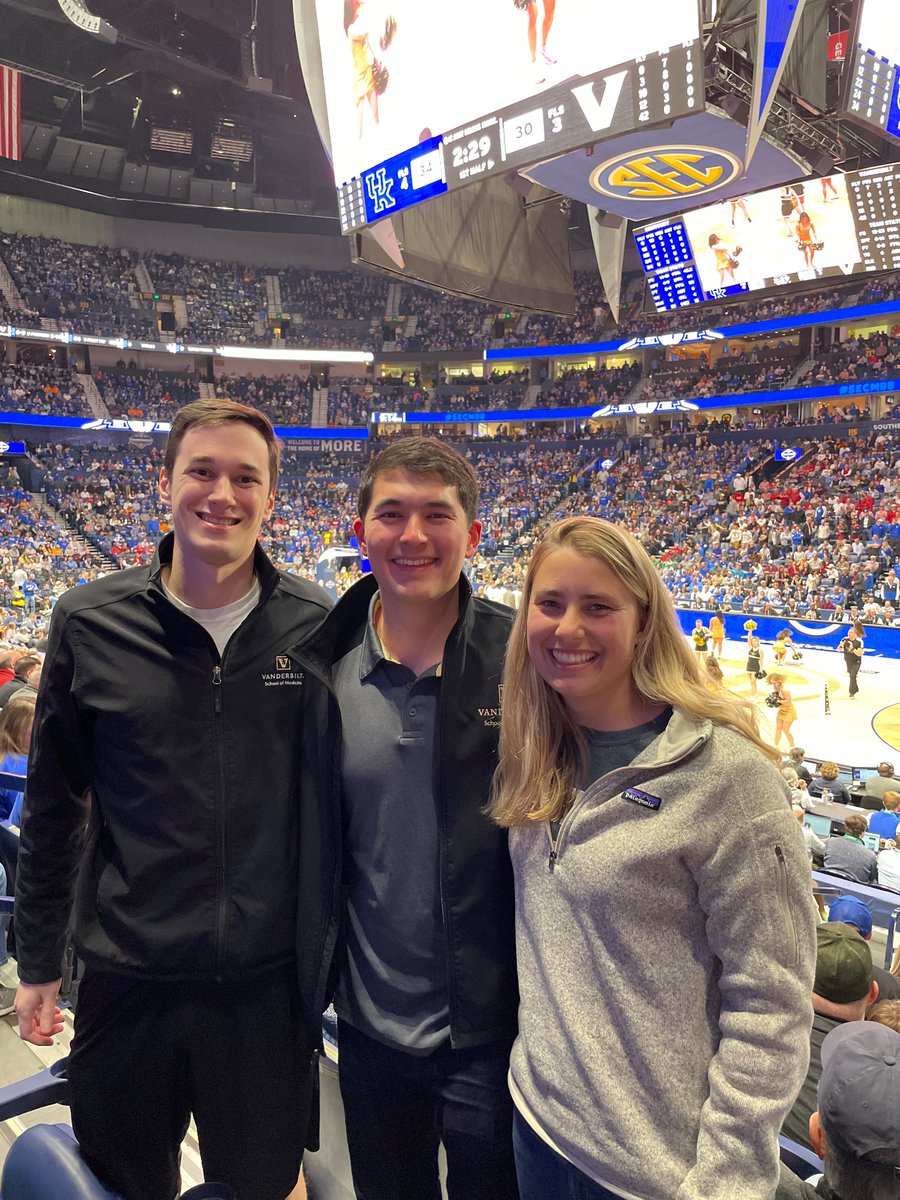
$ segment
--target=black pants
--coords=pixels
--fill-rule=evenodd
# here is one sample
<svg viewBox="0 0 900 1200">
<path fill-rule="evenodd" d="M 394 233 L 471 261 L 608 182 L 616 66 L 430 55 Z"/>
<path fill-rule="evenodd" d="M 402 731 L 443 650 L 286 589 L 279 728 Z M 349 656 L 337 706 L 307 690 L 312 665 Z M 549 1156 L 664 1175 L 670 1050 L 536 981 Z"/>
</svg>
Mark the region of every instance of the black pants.
<svg viewBox="0 0 900 1200">
<path fill-rule="evenodd" d="M 356 1200 L 440 1200 L 437 1148 L 443 1142 L 448 1164 L 447 1189 L 450 1200 L 518 1200 L 512 1141 L 512 1107 L 507 1082 L 510 1044 L 455 1050 L 448 1045 L 424 1057 L 387 1047 L 339 1021 L 339 1072 Z"/>
<path fill-rule="evenodd" d="M 171 1200 L 179 1191 L 179 1148 L 193 1113 L 206 1178 L 231 1185 L 239 1200 L 284 1200 L 297 1182 L 307 1130 L 313 1072 L 310 1058 L 302 1049 L 294 973 L 227 983 L 175 983 L 132 978 L 89 970 L 81 982 L 69 1066 L 73 1125 L 84 1159 L 101 1180 L 128 1200 Z"/>
<path fill-rule="evenodd" d="M 848 694 L 852 696 L 857 694 L 859 690 L 857 679 L 861 664 L 861 658 L 854 655 L 852 659 L 846 659 L 845 661 L 849 678 Z"/>
</svg>

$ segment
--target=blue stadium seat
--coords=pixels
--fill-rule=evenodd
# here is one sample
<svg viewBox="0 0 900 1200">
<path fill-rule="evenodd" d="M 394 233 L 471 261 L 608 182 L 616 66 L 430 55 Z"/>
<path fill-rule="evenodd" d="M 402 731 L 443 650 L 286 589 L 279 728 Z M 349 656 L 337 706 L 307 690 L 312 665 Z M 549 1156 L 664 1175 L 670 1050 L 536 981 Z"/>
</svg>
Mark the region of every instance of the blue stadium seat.
<svg viewBox="0 0 900 1200">
<path fill-rule="evenodd" d="M 69 1127 L 58 1125 L 37 1125 L 28 1129 L 16 1139 L 8 1153 L 0 1183 L 0 1200 L 48 1200 L 65 1197 L 69 1200 L 116 1200 L 116 1196 L 102 1185 L 81 1159 L 77 1144 Z"/>
<path fill-rule="evenodd" d="M 813 1175 L 820 1174 L 824 1171 L 824 1164 L 813 1151 L 798 1143 L 782 1135 L 779 1140 L 781 1162 L 801 1179 L 806 1179 Z M 4 1196 L 0 1200 L 7 1200 Z"/>
<path fill-rule="evenodd" d="M 14 1142 L 7 1155 L 0 1181 L 0 1200 L 119 1200 L 118 1196 L 103 1186 L 81 1158 L 73 1132 L 68 1125 L 42 1125 L 29 1127 Z M 67 1059 L 63 1059 L 36 1075 L 0 1089 L 0 1121 L 54 1103 L 68 1103 L 68 1084 L 66 1078 Z M 182 1200 L 235 1200 L 232 1190 L 225 1185 L 207 1181 L 182 1194 Z"/>
</svg>

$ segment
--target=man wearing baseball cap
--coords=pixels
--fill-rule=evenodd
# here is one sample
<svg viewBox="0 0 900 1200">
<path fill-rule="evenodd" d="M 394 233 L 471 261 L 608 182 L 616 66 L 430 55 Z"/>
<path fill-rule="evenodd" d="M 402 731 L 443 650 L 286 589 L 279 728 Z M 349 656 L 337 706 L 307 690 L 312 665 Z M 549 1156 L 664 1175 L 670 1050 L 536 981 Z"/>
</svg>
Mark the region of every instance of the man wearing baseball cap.
<svg viewBox="0 0 900 1200">
<path fill-rule="evenodd" d="M 873 1022 L 859 1021 L 839 1025 L 824 1038 L 821 1051 L 822 1073 L 818 1089 L 818 1107 L 810 1119 L 809 1131 L 813 1149 L 824 1160 L 824 1175 L 814 1188 L 784 1168 L 775 1200 L 895 1200 L 900 1194 L 900 1035 L 890 1027 Z"/>
<path fill-rule="evenodd" d="M 878 984 L 874 982 L 871 955 L 868 946 L 854 926 L 838 922 L 817 925 L 817 957 L 812 999 L 814 1015 L 810 1039 L 810 1062 L 806 1079 L 791 1110 L 783 1123 L 781 1133 L 812 1150 L 808 1121 L 816 1108 L 817 1089 L 822 1070 L 821 1048 L 827 1035 L 834 1029 L 848 1022 L 863 1022 L 868 1005 L 878 999 Z"/>
<path fill-rule="evenodd" d="M 870 942 L 872 937 L 873 921 L 871 912 L 867 904 L 857 896 L 843 895 L 834 900 L 829 907 L 828 922 L 841 922 L 855 927 L 865 941 Z M 873 977 L 878 984 L 880 1000 L 900 999 L 900 980 L 882 967 L 873 963 Z"/>
</svg>

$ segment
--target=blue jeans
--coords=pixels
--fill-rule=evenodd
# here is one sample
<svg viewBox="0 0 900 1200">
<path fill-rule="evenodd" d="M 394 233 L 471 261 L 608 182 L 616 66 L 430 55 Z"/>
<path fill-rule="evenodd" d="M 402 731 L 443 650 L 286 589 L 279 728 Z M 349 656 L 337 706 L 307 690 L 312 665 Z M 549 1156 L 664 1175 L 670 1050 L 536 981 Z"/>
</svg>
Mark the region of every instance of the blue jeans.
<svg viewBox="0 0 900 1200">
<path fill-rule="evenodd" d="M 356 1200 L 440 1200 L 438 1146 L 444 1144 L 448 1164 L 447 1189 L 450 1200 L 518 1200 L 512 1145 L 512 1107 L 507 1084 L 509 1045 L 505 1043 L 468 1049 L 452 1049 L 448 1044 L 429 1055 L 417 1056 L 385 1045 L 338 1021 L 339 1077 Z"/>
<path fill-rule="evenodd" d="M 513 1127 L 513 1144 L 521 1200 L 607 1200 L 621 1200 L 621 1198 L 595 1182 L 558 1154 L 535 1133 L 519 1113 L 515 1111 Z"/>
</svg>

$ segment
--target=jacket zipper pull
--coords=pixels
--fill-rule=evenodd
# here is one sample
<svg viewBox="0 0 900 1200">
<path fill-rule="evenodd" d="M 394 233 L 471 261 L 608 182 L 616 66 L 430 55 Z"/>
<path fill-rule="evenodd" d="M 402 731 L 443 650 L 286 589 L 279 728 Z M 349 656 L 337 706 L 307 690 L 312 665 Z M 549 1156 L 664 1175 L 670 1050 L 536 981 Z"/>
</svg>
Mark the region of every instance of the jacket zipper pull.
<svg viewBox="0 0 900 1200">
<path fill-rule="evenodd" d="M 555 849 L 551 849 L 548 860 L 548 870 L 552 873 L 554 870 L 557 857 L 557 853 Z"/>
<path fill-rule="evenodd" d="M 213 673 L 213 686 L 219 688 L 222 682 L 220 665 L 215 665 Z M 216 713 L 221 713 L 221 692 L 215 691 L 214 709 Z"/>
</svg>

